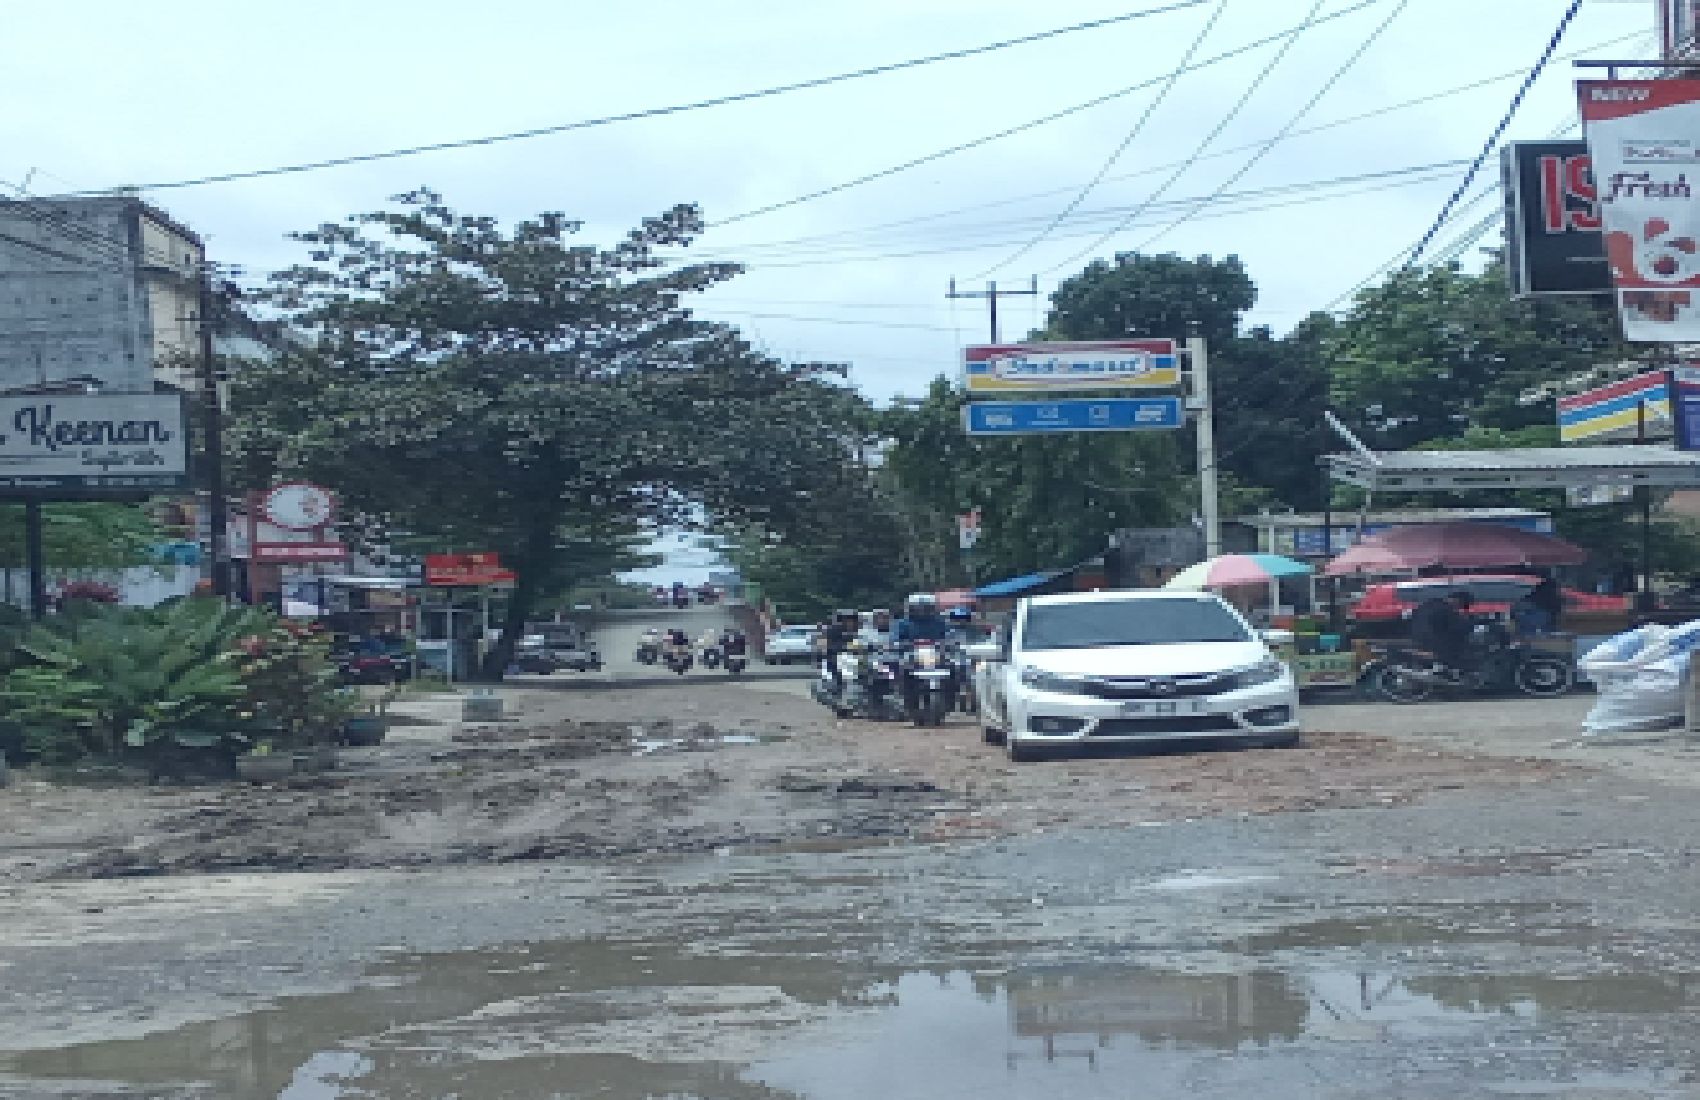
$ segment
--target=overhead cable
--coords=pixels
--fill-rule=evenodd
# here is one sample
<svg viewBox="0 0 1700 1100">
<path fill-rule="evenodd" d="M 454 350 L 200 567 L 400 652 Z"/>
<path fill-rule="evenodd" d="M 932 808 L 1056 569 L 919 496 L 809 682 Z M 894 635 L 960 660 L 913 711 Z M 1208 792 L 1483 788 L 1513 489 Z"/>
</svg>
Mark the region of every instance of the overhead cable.
<svg viewBox="0 0 1700 1100">
<path fill-rule="evenodd" d="M 1025 255 L 1041 243 L 1079 207 L 1106 176 L 1125 152 L 1142 133 L 1157 110 L 1166 99 L 1224 13 L 1229 0 L 1220 1 L 1182 56 L 1178 65 L 1148 104 L 1134 125 L 1105 160 L 1096 173 L 1042 229 L 1029 240 L 1003 259 L 969 277 L 976 280 L 995 273 Z"/>
<path fill-rule="evenodd" d="M 772 203 L 709 223 L 710 227 L 724 226 L 827 197 L 882 179 L 1061 120 L 1142 90 L 1156 86 L 1178 73 L 1204 69 L 1307 30 L 1312 24 L 1302 24 L 1248 43 L 1157 77 L 1138 82 L 1022 123 L 835 184 L 788 199 Z M 1316 19 L 1315 24 L 1341 18 L 1384 0 L 1358 0 L 1354 4 Z"/>
<path fill-rule="evenodd" d="M 1469 188 L 1484 162 L 1498 144 L 1501 137 L 1509 126 L 1524 98 L 1557 50 L 1569 26 L 1581 8 L 1582 0 L 1571 0 L 1540 56 L 1514 94 L 1506 110 L 1482 147 L 1480 152 L 1442 208 L 1434 223 L 1412 249 L 1407 263 L 1413 265 L 1419 261 L 1423 253 L 1450 215 L 1453 208 Z"/>
<path fill-rule="evenodd" d="M 1143 214 L 1193 167 L 1215 141 L 1245 108 L 1303 34 L 1316 24 L 1318 15 L 1327 0 L 1315 0 L 1296 32 L 1285 40 L 1276 52 L 1257 73 L 1235 102 L 1169 177 L 1120 223 L 1104 233 L 1084 248 L 1077 251 L 1041 272 L 1047 274 L 1072 265 L 1123 230 Z"/>
<path fill-rule="evenodd" d="M 138 191 L 175 189 L 308 172 L 445 151 L 486 146 L 673 115 L 751 101 L 863 79 L 947 61 L 962 59 L 1199 6 L 1208 0 L 1177 0 L 1163 5 L 1069 25 L 980 45 L 819 77 L 656 108 L 651 108 L 486 136 L 429 143 L 374 152 L 335 157 L 289 165 L 135 185 Z"/>
<path fill-rule="evenodd" d="M 1140 243 L 1134 251 L 1143 251 L 1175 229 L 1189 221 L 1230 187 L 1239 181 L 1297 126 L 1357 63 L 1408 6 L 1411 0 L 1399 0 L 1393 9 L 1346 58 L 1315 93 L 1293 114 L 1285 126 L 1260 146 L 1238 169 L 1219 185 L 1216 190 L 1174 221 Z"/>
<path fill-rule="evenodd" d="M 751 249 L 813 243 L 860 236 L 882 230 L 941 220 L 963 214 L 1067 194 L 1078 189 L 1076 185 L 1046 189 L 852 228 L 738 245 L 715 246 L 704 251 L 714 254 L 746 254 Z M 1530 69 L 1519 67 L 1473 81 L 1292 131 L 1287 136 L 1288 141 L 1384 116 L 1399 111 L 1463 94 L 1524 75 Z M 1566 60 L 1607 49 L 1644 36 L 1644 32 L 1633 32 L 1558 55 L 1554 60 Z M 1171 169 L 1181 162 L 1173 161 L 1107 177 L 1106 182 L 1125 181 Z M 1256 149 L 1263 143 L 1261 139 L 1205 153 L 1199 160 L 1212 160 Z M 1458 162 L 1460 166 L 1468 162 L 1466 157 Z"/>
</svg>

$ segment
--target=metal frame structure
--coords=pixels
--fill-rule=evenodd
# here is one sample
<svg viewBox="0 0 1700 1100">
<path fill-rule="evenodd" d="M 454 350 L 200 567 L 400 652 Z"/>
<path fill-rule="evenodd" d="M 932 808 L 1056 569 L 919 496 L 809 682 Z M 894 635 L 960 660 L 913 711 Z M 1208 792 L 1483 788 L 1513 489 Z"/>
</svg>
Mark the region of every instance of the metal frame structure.
<svg viewBox="0 0 1700 1100">
<path fill-rule="evenodd" d="M 1462 451 L 1352 452 L 1326 455 L 1323 462 L 1331 479 L 1379 492 L 1560 489 L 1643 486 L 1666 489 L 1700 489 L 1700 453 L 1679 452 L 1662 446 L 1613 446 Z"/>
</svg>

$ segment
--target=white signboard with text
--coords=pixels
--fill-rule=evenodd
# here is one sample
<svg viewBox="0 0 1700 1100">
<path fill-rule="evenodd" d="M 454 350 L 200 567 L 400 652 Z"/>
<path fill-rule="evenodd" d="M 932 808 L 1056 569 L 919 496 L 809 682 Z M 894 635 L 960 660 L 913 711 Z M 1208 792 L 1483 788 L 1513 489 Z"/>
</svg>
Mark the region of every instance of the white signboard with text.
<svg viewBox="0 0 1700 1100">
<path fill-rule="evenodd" d="M 1700 202 L 1694 191 L 1700 184 L 1700 80 L 1585 80 L 1578 83 L 1580 108 L 1591 159 L 1606 254 L 1626 339 L 1643 342 L 1700 342 Z"/>
<path fill-rule="evenodd" d="M 187 432 L 183 400 L 176 394 L 76 394 L 72 395 L 0 396 L 0 490 L 151 491 L 184 487 L 188 473 Z"/>
</svg>

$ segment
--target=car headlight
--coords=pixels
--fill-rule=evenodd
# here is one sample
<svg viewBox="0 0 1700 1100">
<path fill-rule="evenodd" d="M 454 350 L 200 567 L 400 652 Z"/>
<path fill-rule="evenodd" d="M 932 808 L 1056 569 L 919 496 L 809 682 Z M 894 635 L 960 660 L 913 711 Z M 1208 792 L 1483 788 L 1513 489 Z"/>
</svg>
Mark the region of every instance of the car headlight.
<svg viewBox="0 0 1700 1100">
<path fill-rule="evenodd" d="M 1034 690 L 1067 694 L 1082 694 L 1084 689 L 1084 680 L 1059 675 L 1031 666 L 1026 666 L 1021 669 L 1020 680 L 1023 685 Z"/>
<path fill-rule="evenodd" d="M 1269 658 L 1255 665 L 1238 670 L 1232 674 L 1232 683 L 1234 688 L 1239 689 L 1254 687 L 1278 681 L 1288 673 L 1284 663 L 1274 658 Z"/>
</svg>

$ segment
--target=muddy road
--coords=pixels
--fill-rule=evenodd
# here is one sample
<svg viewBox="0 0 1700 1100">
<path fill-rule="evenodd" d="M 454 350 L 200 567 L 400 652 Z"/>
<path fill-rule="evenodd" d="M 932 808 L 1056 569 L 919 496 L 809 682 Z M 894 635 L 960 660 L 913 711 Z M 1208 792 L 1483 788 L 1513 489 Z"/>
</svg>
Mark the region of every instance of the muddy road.
<svg viewBox="0 0 1700 1100">
<path fill-rule="evenodd" d="M 961 718 L 939 731 L 832 721 L 789 680 L 734 682 L 693 676 L 666 686 L 623 687 L 615 677 L 508 688 L 509 722 L 463 726 L 450 699 L 414 702 L 385 746 L 351 752 L 341 770 L 283 786 L 92 790 L 21 783 L 0 797 L 0 1097 L 848 1097 L 1125 1096 L 1286 1097 L 1700 1097 L 1700 931 L 1693 754 L 1680 743 L 1599 750 L 1568 737 L 1587 701 L 1421 708 L 1317 707 L 1302 749 L 1132 755 L 1010 766 Z"/>
</svg>

